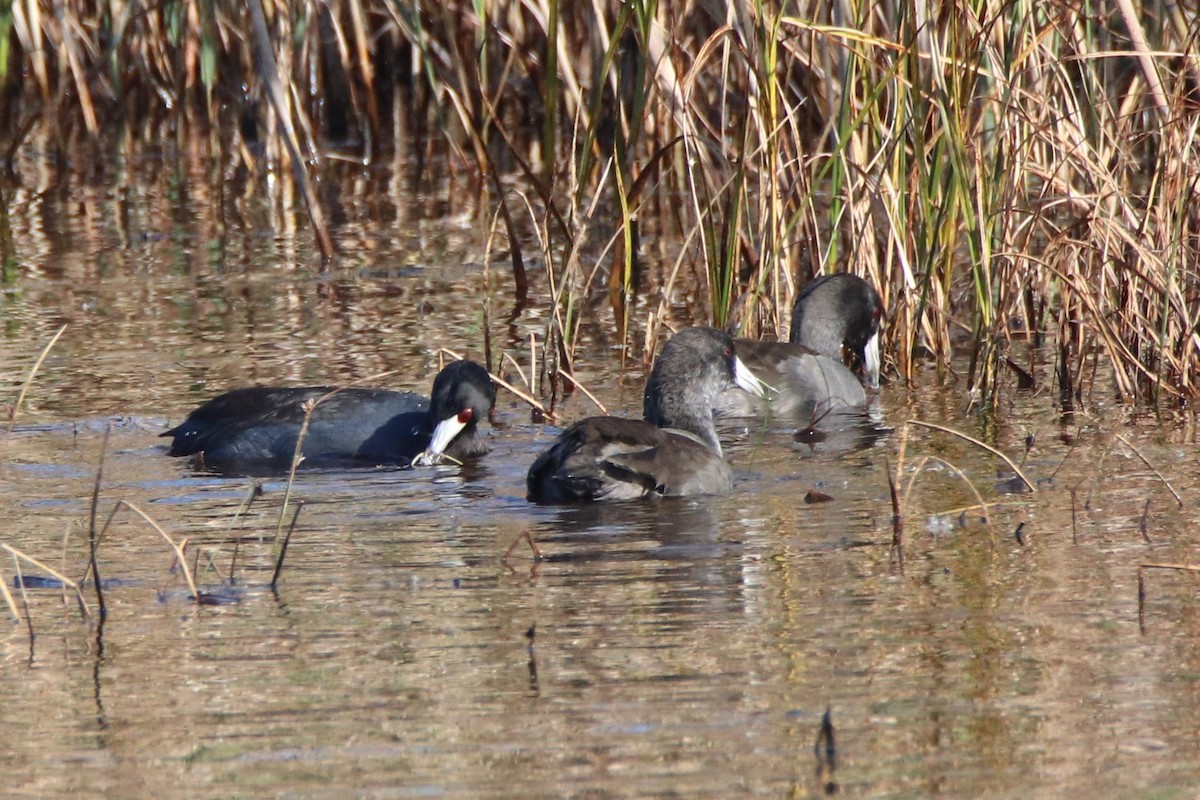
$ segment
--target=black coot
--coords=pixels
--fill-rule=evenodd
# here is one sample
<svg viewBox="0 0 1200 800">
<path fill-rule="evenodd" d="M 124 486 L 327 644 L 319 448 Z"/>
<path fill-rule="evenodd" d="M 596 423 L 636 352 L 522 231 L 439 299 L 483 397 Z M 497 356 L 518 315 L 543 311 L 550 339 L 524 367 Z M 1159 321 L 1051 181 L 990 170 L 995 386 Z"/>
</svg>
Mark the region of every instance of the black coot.
<svg viewBox="0 0 1200 800">
<path fill-rule="evenodd" d="M 171 437 L 170 456 L 197 456 L 210 466 L 235 465 L 251 462 L 277 462 L 282 465 L 291 464 L 307 403 L 324 399 L 313 410 L 301 449 L 306 463 L 357 460 L 385 463 L 432 464 L 447 456 L 460 460 L 487 452 L 476 423 L 489 415 L 495 403 L 495 389 L 485 368 L 471 361 L 457 361 L 446 366 L 435 379 L 430 400 L 414 393 L 350 387 L 336 391 L 330 387 L 238 389 L 216 397 L 193 411 L 181 424 L 161 435 Z"/>
</svg>

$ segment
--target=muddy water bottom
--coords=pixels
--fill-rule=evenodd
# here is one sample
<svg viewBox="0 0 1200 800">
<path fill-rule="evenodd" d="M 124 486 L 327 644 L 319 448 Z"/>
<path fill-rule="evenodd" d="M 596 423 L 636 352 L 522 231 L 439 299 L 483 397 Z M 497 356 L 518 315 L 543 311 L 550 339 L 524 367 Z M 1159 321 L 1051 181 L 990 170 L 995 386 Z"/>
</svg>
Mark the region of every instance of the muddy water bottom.
<svg viewBox="0 0 1200 800">
<path fill-rule="evenodd" d="M 269 589 L 285 481 L 259 478 L 264 494 L 234 521 L 254 481 L 203 474 L 163 454 L 157 417 L 117 420 L 104 462 L 101 520 L 117 498 L 135 504 L 215 568 L 198 570 L 200 585 L 236 598 L 229 605 L 195 607 L 162 537 L 128 511 L 117 514 L 100 548 L 108 617 L 87 622 L 52 589 L 26 592 L 35 638 L 22 623 L 5 625 L 0 653 L 7 677 L 0 700 L 8 744 L 0 758 L 13 796 L 718 797 L 823 793 L 831 787 L 853 796 L 1070 796 L 1089 791 L 1131 797 L 1200 785 L 1196 583 L 1190 575 L 1152 574 L 1140 630 L 1136 566 L 1143 561 L 1186 561 L 1195 548 L 1193 511 L 1173 509 L 1146 470 L 1123 456 L 1077 491 L 1074 529 L 1069 489 L 1098 459 L 1073 458 L 1035 495 L 996 495 L 996 463 L 973 448 L 908 432 L 908 466 L 921 471 L 910 493 L 905 565 L 894 558 L 886 471 L 897 459 L 897 434 L 865 451 L 809 458 L 785 437 L 746 436 L 729 448 L 740 480 L 731 497 L 576 508 L 536 507 L 524 502 L 524 470 L 553 432 L 506 408 L 489 457 L 465 468 L 302 471 L 290 501 L 303 504 L 278 587 Z M 77 577 L 105 418 L 17 429 L 0 468 L 8 543 L 60 565 L 63 532 L 72 532 L 66 560 Z M 968 492 L 941 466 L 920 456 L 935 453 L 979 480 L 997 507 L 990 527 L 957 509 Z M 1165 445 L 1153 433 L 1138 441 L 1177 477 L 1196 472 L 1191 448 Z M 1047 478 L 1072 446 L 1051 436 L 1025 463 L 1029 473 Z M 813 751 L 827 709 L 836 735 L 833 762 Z M 527 530 L 543 552 L 537 562 L 524 542 L 505 552 Z M 1145 537 L 1140 532 L 1145 497 L 1156 512 Z M 833 500 L 804 503 L 814 488 Z M 1023 545 L 1010 534 L 1024 521 Z"/>
</svg>

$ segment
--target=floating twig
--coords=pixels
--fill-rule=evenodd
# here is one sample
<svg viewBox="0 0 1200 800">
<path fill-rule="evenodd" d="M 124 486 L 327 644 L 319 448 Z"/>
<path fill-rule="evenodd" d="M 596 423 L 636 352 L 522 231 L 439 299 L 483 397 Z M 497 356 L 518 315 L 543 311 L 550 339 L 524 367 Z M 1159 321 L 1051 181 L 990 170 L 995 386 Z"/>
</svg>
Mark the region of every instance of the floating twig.
<svg viewBox="0 0 1200 800">
<path fill-rule="evenodd" d="M 924 455 L 913 470 L 913 474 L 904 492 L 904 503 L 907 504 L 908 497 L 924 467 L 927 462 L 933 461 L 941 464 L 965 483 L 975 497 L 977 502 L 976 506 L 982 510 L 982 520 L 988 528 L 991 543 L 995 545 L 995 533 L 991 526 L 990 516 L 988 510 L 991 504 L 984 501 L 980 493 L 962 469 L 940 457 Z M 961 509 L 953 509 L 942 513 L 951 514 Z"/>
<path fill-rule="evenodd" d="M 1183 563 L 1165 563 L 1150 562 L 1139 564 L 1139 569 L 1156 569 L 1180 571 L 1193 572 L 1200 573 L 1200 565 L 1196 565 Z"/>
</svg>

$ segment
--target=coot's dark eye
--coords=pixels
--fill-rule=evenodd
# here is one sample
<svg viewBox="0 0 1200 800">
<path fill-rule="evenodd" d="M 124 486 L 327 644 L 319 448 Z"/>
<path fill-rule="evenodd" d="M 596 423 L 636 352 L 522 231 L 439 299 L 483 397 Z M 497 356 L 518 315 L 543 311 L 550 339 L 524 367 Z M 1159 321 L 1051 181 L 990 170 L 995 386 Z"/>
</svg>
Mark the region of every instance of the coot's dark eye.
<svg viewBox="0 0 1200 800">
<path fill-rule="evenodd" d="M 729 358 L 733 357 L 733 348 L 730 346 L 725 346 L 723 353 L 724 357 Z"/>
</svg>

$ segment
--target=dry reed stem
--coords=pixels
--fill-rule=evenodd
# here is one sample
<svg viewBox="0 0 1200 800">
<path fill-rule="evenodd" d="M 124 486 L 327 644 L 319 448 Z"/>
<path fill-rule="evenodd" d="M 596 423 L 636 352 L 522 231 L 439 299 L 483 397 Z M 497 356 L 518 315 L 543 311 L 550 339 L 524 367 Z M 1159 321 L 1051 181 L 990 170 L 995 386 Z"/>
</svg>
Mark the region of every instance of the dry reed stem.
<svg viewBox="0 0 1200 800">
<path fill-rule="evenodd" d="M 506 352 L 502 356 L 502 361 L 507 360 L 508 362 L 517 373 L 523 383 L 532 390 L 532 385 L 531 378 L 526 376 L 524 369 L 514 357 L 510 353 Z"/>
<path fill-rule="evenodd" d="M 294 486 L 297 471 L 300 464 L 304 459 L 302 452 L 302 447 L 310 422 L 312 413 L 320 402 L 340 390 L 340 388 L 323 396 L 314 401 L 307 401 L 303 404 L 304 416 L 297 436 L 297 440 L 292 458 L 289 467 L 289 471 L 273 541 L 278 541 Z"/>
<path fill-rule="evenodd" d="M 202 596 L 198 590 L 186 558 L 185 551 L 188 540 L 185 536 L 178 544 L 163 530 L 156 521 L 134 504 L 122 499 L 117 501 L 118 506 L 123 506 L 131 510 L 145 521 L 165 540 L 175 553 L 176 559 L 184 575 L 192 595 L 193 601 L 198 605 L 202 605 Z"/>
<path fill-rule="evenodd" d="M 247 513 L 254 500 L 263 495 L 263 489 L 261 484 L 256 482 L 251 485 L 246 495 L 239 505 L 225 532 L 227 536 L 232 534 L 234 528 L 243 514 Z"/>
<path fill-rule="evenodd" d="M 1116 0 L 1117 7 L 1128 31 L 1137 60 L 1150 88 L 1158 113 L 1165 123 L 1170 113 L 1170 105 L 1167 99 L 1157 67 L 1140 21 L 1140 17 L 1131 0 Z"/>
<path fill-rule="evenodd" d="M 7 434 L 11 434 L 18 414 L 28 390 L 33 382 L 34 378 L 50 351 L 69 325 L 64 323 L 53 336 L 44 348 L 30 369 L 9 415 L 9 423 L 7 429 Z"/>
<path fill-rule="evenodd" d="M 491 380 L 517 397 L 544 415 L 547 420 L 552 422 L 557 419 L 556 415 L 531 396 L 523 392 L 497 376 L 496 374 L 489 373 Z M 448 348 L 442 347 L 439 351 L 445 353 L 457 360 L 464 360 L 464 356 Z"/>
<path fill-rule="evenodd" d="M 586 396 L 599 410 L 602 414 L 607 415 L 609 410 L 594 396 L 592 392 L 571 373 L 560 367 L 558 371 L 560 375 L 568 380 Z"/>
<path fill-rule="evenodd" d="M 1179 508 L 1184 508 L 1184 503 L 1181 497 L 1171 484 L 1131 442 L 1122 435 L 1114 432 L 1114 436 L 1133 452 L 1170 492 L 1176 500 Z"/>
<path fill-rule="evenodd" d="M 92 614 L 90 607 L 87 603 L 79 584 L 37 559 L 10 545 L 0 543 L 0 548 L 16 558 L 24 561 L 44 571 L 70 589 L 75 593 L 76 599 L 84 616 L 90 618 Z"/>
<path fill-rule="evenodd" d="M 283 132 L 283 140 L 287 148 L 294 176 L 301 189 L 324 263 L 329 264 L 335 255 L 335 249 L 317 196 L 313 189 L 311 180 L 296 136 L 289 105 L 280 82 L 279 73 L 262 9 L 260 0 L 249 0 L 248 4 L 251 20 L 255 54 L 270 103 Z"/>
<path fill-rule="evenodd" d="M 885 473 L 887 477 L 889 493 L 892 511 L 892 551 L 896 554 L 899 565 L 902 571 L 905 563 L 904 549 L 904 535 L 903 512 L 898 494 L 895 475 L 888 463 L 885 467 Z"/>
<path fill-rule="evenodd" d="M 913 424 L 953 435 L 979 447 L 1002 459 L 1025 484 L 1028 488 L 1031 494 L 1036 493 L 1036 487 L 1010 458 L 1000 451 L 966 434 L 948 427 L 915 419 L 909 419 L 905 424 Z"/>
<path fill-rule="evenodd" d="M 96 523 L 105 461 L 112 427 L 110 422 L 105 428 L 98 461 L 89 510 L 88 543 L 89 563 L 89 570 L 93 578 L 93 584 L 96 593 L 99 613 L 102 618 L 106 615 L 106 606 L 103 592 L 101 575 L 99 575 L 97 555 L 99 540 L 99 534 L 96 527 Z"/>
<path fill-rule="evenodd" d="M 506 549 L 501 558 L 501 562 L 512 571 L 512 567 L 508 563 L 508 559 L 517 546 L 523 541 L 527 542 L 532 552 L 533 560 L 535 565 L 542 561 L 542 554 L 540 549 L 532 535 L 528 530 L 525 530 L 514 539 Z"/>
<path fill-rule="evenodd" d="M 1167 563 L 1148 562 L 1139 564 L 1139 568 L 1144 569 L 1157 569 L 1192 572 L 1200 573 L 1200 565 Z"/>
<path fill-rule="evenodd" d="M 116 98 L 147 96 L 153 114 L 170 113 L 182 139 L 199 92 L 210 110 L 214 94 L 262 93 L 281 110 L 268 125 L 297 121 L 297 135 L 339 101 L 362 140 L 363 162 L 382 150 L 375 98 L 390 90 L 377 80 L 396 50 L 412 49 L 411 92 L 395 105 L 424 115 L 410 127 L 439 133 L 454 166 L 493 191 L 492 202 L 508 223 L 515 282 L 521 284 L 520 241 L 508 216 L 512 178 L 525 179 L 545 208 L 536 226 L 543 252 L 562 254 L 545 318 L 555 318 L 565 359 L 574 358 L 591 279 L 581 282 L 578 206 L 590 206 L 585 224 L 614 225 L 648 202 L 688 195 L 662 215 L 665 240 L 687 238 L 679 259 L 700 276 L 693 315 L 735 319 L 748 335 L 781 328 L 796 287 L 808 276 L 843 269 L 872 277 L 888 304 L 888 356 L 908 376 L 920 351 L 949 368 L 955 320 L 968 320 L 978 361 L 969 378 L 985 404 L 995 401 L 1012 319 L 1030 293 L 1028 330 L 1059 323 L 1066 363 L 1084 364 L 1098 346 L 1111 355 L 1120 390 L 1131 403 L 1195 399 L 1200 393 L 1195 264 L 1197 124 L 1190 105 L 1197 66 L 1193 24 L 1178 7 L 1145 7 L 1123 0 L 1116 12 L 1052 2 L 1035 21 L 1008 6 L 947 4 L 934 14 L 920 5 L 914 17 L 890 3 L 869 13 L 803 0 L 795 4 L 566 4 L 530 0 L 507 5 L 349 2 L 306 7 L 269 6 L 281 46 L 273 76 L 254 77 L 254 45 L 267 37 L 247 35 L 244 6 L 188 4 L 183 35 L 173 34 L 172 6 L 152 6 L 131 17 L 75 0 L 14 3 L 13 32 L 19 42 L 16 87 L 41 98 L 46 123 L 100 120 Z M 211 147 L 257 171 L 247 140 L 210 113 Z M 668 320 L 670 289 L 648 303 L 647 353 Z M 524 129 L 508 122 L 527 112 L 527 86 L 538 86 L 542 119 Z M 219 58 L 220 73 L 206 72 L 201 53 Z M 632 186 L 619 213 L 619 188 Z"/>
<path fill-rule="evenodd" d="M 67 561 L 68 559 L 68 548 L 72 524 L 69 520 L 64 526 L 60 552 L 60 571 L 65 574 L 68 569 Z M 63 591 L 63 601 L 66 602 L 66 589 L 64 586 Z"/>
<path fill-rule="evenodd" d="M 290 466 L 282 504 L 274 538 L 278 540 L 292 493 L 297 471 L 300 464 L 304 459 L 302 452 L 302 445 L 308 429 L 312 413 L 321 403 L 347 389 L 362 383 L 374 381 L 395 374 L 396 370 L 388 370 L 365 377 L 339 386 L 313 401 L 305 402 L 305 414 L 302 421 Z"/>
<path fill-rule="evenodd" d="M 20 594 L 30 643 L 32 648 L 36 635 L 34 630 L 27 589 L 22 571 L 20 565 L 20 561 L 14 557 L 14 567 L 16 574 L 16 579 L 20 588 Z"/>
<path fill-rule="evenodd" d="M 273 571 L 270 586 L 272 590 L 276 589 L 291 538 L 293 533 L 299 516 L 304 504 L 302 500 L 297 503 L 292 519 L 280 548 L 279 554 Z"/>
<path fill-rule="evenodd" d="M 15 620 L 19 622 L 21 618 L 20 614 L 13 597 L 7 586 L 7 581 L 3 573 L 0 571 L 0 592 L 9 608 L 9 609 Z M 19 565 L 14 555 L 14 564 L 17 568 L 19 578 Z"/>
<path fill-rule="evenodd" d="M 967 485 L 977 502 L 975 506 L 984 510 L 984 516 L 983 520 L 988 529 L 991 543 L 995 545 L 995 536 L 987 511 L 989 505 L 963 471 L 955 465 L 937 456 L 923 455 L 913 468 L 913 473 L 904 492 L 903 505 L 907 506 L 909 496 L 917 479 L 923 473 L 924 465 L 930 461 L 939 462 L 962 480 Z M 953 509 L 948 511 L 938 512 L 945 517 L 957 511 L 961 514 L 961 509 Z"/>
</svg>

